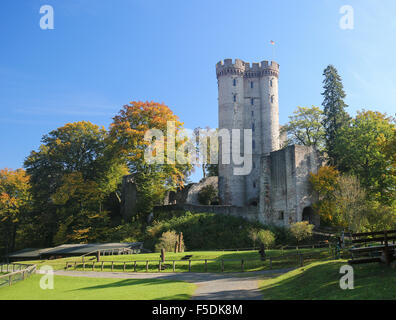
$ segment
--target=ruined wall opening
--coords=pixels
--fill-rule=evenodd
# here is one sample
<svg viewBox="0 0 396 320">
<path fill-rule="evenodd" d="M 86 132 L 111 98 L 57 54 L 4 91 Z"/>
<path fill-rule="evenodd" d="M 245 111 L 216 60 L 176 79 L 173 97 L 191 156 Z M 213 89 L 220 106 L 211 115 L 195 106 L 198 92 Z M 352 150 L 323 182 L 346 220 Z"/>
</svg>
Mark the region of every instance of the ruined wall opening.
<svg viewBox="0 0 396 320">
<path fill-rule="evenodd" d="M 311 224 L 315 224 L 313 225 L 318 226 L 320 225 L 320 219 L 318 215 L 316 214 L 311 206 L 310 206 L 303 208 L 302 217 L 302 221 L 307 221 Z"/>
</svg>

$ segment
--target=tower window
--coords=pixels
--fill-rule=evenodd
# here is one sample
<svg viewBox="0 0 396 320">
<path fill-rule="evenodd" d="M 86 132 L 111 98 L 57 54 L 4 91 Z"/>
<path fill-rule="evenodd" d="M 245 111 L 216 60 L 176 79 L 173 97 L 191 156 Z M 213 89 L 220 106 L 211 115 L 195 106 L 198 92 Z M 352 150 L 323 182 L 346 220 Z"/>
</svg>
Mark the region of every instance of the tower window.
<svg viewBox="0 0 396 320">
<path fill-rule="evenodd" d="M 251 105 L 254 105 L 254 98 L 251 98 Z"/>
<path fill-rule="evenodd" d="M 233 79 L 233 86 L 236 86 L 236 79 Z"/>
<path fill-rule="evenodd" d="M 254 111 L 251 111 L 251 116 L 254 117 Z"/>
<path fill-rule="evenodd" d="M 255 149 L 255 140 L 253 140 L 252 143 L 252 148 Z"/>
<path fill-rule="evenodd" d="M 233 97 L 233 101 L 236 102 L 236 94 L 234 94 Z"/>
<path fill-rule="evenodd" d="M 271 99 L 271 103 L 274 103 L 274 96 L 272 94 Z"/>
<path fill-rule="evenodd" d="M 256 181 L 254 181 L 253 184 L 253 188 L 256 188 Z"/>
<path fill-rule="evenodd" d="M 284 211 L 281 211 L 280 210 L 278 219 L 280 220 L 284 220 Z"/>
<path fill-rule="evenodd" d="M 254 86 L 254 82 L 252 80 L 250 83 L 250 87 L 253 88 Z"/>
<path fill-rule="evenodd" d="M 273 80 L 271 78 L 270 83 L 270 87 L 273 87 Z"/>
<path fill-rule="evenodd" d="M 252 123 L 252 130 L 254 133 L 255 129 L 255 125 L 256 124 Z"/>
</svg>

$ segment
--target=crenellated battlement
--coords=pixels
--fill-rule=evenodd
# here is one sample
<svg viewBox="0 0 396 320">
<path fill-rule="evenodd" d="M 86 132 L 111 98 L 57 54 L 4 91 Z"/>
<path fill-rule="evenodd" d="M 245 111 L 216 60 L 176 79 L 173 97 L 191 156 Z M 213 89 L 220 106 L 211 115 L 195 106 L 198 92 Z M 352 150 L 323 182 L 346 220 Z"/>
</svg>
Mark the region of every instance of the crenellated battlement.
<svg viewBox="0 0 396 320">
<path fill-rule="evenodd" d="M 243 76 L 247 78 L 254 77 L 259 77 L 267 75 L 279 76 L 279 64 L 274 61 L 262 61 L 258 63 L 252 63 L 251 66 L 249 62 L 245 62 L 239 59 L 231 60 L 233 59 L 224 59 L 224 61 L 219 61 L 216 65 L 216 71 L 217 77 L 228 75 L 239 75 Z"/>
</svg>

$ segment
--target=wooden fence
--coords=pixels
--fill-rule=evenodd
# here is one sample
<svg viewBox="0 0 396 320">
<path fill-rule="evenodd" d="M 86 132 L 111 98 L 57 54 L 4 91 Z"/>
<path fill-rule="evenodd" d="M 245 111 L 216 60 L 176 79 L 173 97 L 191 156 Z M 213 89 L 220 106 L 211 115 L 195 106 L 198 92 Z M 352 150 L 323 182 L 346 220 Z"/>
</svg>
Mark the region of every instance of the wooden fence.
<svg viewBox="0 0 396 320">
<path fill-rule="evenodd" d="M 117 269 L 116 271 L 131 272 L 139 272 L 142 268 L 145 272 L 149 272 L 150 268 L 150 264 L 155 266 L 154 272 L 161 272 L 166 269 L 175 272 L 177 264 L 185 267 L 188 263 L 188 272 L 192 272 L 192 263 L 202 263 L 204 272 L 208 272 L 208 263 L 212 263 L 210 268 L 214 270 L 213 265 L 216 266 L 217 271 L 224 272 L 227 270 L 226 265 L 231 262 L 234 264 L 232 271 L 236 272 L 235 263 L 238 263 L 238 270 L 244 273 L 247 263 L 258 262 L 257 266 L 262 266 L 265 262 L 269 270 L 273 269 L 273 265 L 277 262 L 285 262 L 285 257 L 290 264 L 290 265 L 295 267 L 304 265 L 304 256 L 308 259 L 308 254 L 298 253 L 296 254 L 284 255 L 273 257 L 269 256 L 265 260 L 257 259 L 208 259 L 168 260 L 164 261 L 158 260 L 143 260 L 121 261 L 80 261 L 66 261 L 65 270 L 81 268 L 84 271 L 104 271 L 105 268 L 109 269 L 113 272 Z"/>
<path fill-rule="evenodd" d="M 0 267 L 0 271 L 1 273 L 5 273 L 4 275 L 0 275 L 0 287 L 6 285 L 11 286 L 13 283 L 24 280 L 36 271 L 36 265 L 31 265 L 12 263 L 14 264 L 1 264 Z"/>
</svg>

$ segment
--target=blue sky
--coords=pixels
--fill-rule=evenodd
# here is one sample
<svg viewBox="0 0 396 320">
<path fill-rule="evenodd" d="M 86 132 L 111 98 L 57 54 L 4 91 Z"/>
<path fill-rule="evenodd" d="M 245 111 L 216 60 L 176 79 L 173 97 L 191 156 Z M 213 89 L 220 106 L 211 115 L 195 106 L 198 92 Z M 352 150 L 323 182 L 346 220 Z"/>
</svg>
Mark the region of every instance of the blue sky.
<svg viewBox="0 0 396 320">
<path fill-rule="evenodd" d="M 342 76 L 351 115 L 363 108 L 394 114 L 396 98 L 396 2 L 392 0 L 279 0 L 275 1 L 261 0 L 119 0 L 115 1 L 93 0 L 1 0 L 0 8 L 0 167 L 21 168 L 24 159 L 33 149 L 37 149 L 44 134 L 68 122 L 87 120 L 108 128 L 112 118 L 124 104 L 134 100 L 151 100 L 166 103 L 188 128 L 203 127 L 217 127 L 217 92 L 215 64 L 225 58 L 238 58 L 251 62 L 274 59 L 270 40 L 276 41 L 275 60 L 281 65 L 280 84 L 280 122 L 284 124 L 297 106 L 322 105 L 322 71 L 329 64 L 334 64 Z M 353 30 L 343 30 L 339 27 L 340 9 L 344 4 L 354 7 L 355 23 Z M 39 24 L 41 16 L 39 10 L 42 5 L 51 5 L 54 9 L 55 30 L 41 30 Z M 199 174 L 194 174 L 193 180 L 199 179 Z"/>
</svg>

